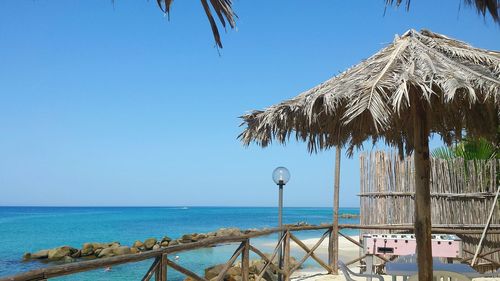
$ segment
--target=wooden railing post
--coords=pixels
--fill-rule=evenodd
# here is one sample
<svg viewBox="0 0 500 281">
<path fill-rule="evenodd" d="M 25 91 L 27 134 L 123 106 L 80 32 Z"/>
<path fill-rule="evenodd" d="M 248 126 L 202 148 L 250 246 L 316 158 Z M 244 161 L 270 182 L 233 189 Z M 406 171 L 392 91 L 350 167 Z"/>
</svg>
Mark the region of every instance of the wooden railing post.
<svg viewBox="0 0 500 281">
<path fill-rule="evenodd" d="M 285 238 L 283 241 L 284 261 L 282 270 L 284 271 L 284 276 L 283 280 L 285 281 L 289 281 L 290 279 L 290 263 L 291 265 L 290 256 L 290 230 L 285 231 Z"/>
<path fill-rule="evenodd" d="M 338 225 L 337 227 L 333 226 L 329 231 L 328 255 L 328 260 L 329 266 L 331 269 L 330 274 L 338 274 L 338 244 L 339 236 Z"/>
<path fill-rule="evenodd" d="M 168 255 L 164 254 L 161 256 L 160 269 L 160 281 L 167 281 L 167 256 Z"/>
<path fill-rule="evenodd" d="M 242 281 L 249 281 L 249 275 L 250 259 L 249 254 L 250 248 L 250 244 L 249 239 L 245 239 L 242 254 L 242 263 L 241 267 L 242 277 Z"/>
</svg>

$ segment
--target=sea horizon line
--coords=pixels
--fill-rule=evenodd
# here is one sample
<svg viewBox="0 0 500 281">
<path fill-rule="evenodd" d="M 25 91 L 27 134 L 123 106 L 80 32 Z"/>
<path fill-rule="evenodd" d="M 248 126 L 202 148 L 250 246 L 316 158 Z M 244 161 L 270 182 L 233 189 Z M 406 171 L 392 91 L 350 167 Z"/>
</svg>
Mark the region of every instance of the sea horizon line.
<svg viewBox="0 0 500 281">
<path fill-rule="evenodd" d="M 229 206 L 207 205 L 0 205 L 0 208 L 277 208 L 277 206 Z M 290 208 L 299 208 L 318 209 L 322 209 L 333 208 L 333 206 L 284 206 L 283 209 Z M 359 206 L 341 206 L 338 208 L 345 209 L 359 209 Z"/>
</svg>

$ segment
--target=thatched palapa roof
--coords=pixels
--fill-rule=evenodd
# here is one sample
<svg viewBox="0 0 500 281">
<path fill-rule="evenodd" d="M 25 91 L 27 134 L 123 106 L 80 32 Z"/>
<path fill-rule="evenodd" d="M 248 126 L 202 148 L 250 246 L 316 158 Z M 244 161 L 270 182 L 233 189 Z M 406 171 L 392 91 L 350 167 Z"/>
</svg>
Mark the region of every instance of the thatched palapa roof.
<svg viewBox="0 0 500 281">
<path fill-rule="evenodd" d="M 440 134 L 447 143 L 460 138 L 464 128 L 469 136 L 482 136 L 488 139 L 495 139 L 498 125 L 498 110 L 500 103 L 500 52 L 475 48 L 463 42 L 426 30 L 419 31 L 409 30 L 401 36 L 396 36 L 393 42 L 374 55 L 337 76 L 332 78 L 292 99 L 285 101 L 261 111 L 254 111 L 243 116 L 245 129 L 239 137 L 246 146 L 252 142 L 265 147 L 275 139 L 283 144 L 294 134 L 297 139 L 307 142 L 310 150 L 324 149 L 337 145 L 348 145 L 352 148 L 361 146 L 364 141 L 368 139 L 375 141 L 382 138 L 389 144 L 401 148 L 405 146 L 407 153 L 413 149 L 412 140 L 413 135 L 410 106 L 410 93 L 418 95 L 419 101 L 425 106 L 431 132 Z"/>
</svg>

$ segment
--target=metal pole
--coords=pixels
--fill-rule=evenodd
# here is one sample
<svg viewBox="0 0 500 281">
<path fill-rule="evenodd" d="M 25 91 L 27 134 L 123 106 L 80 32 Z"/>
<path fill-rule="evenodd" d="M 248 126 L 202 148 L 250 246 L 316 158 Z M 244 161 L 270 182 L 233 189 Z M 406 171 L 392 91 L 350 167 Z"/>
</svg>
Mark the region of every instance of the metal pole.
<svg viewBox="0 0 500 281">
<path fill-rule="evenodd" d="M 278 184 L 279 188 L 279 196 L 278 217 L 278 225 L 280 229 L 282 228 L 282 219 L 283 199 L 283 189 L 284 183 L 281 179 Z M 279 246 L 279 251 L 278 249 L 279 257 L 279 268 L 283 270 L 283 252 L 282 241 Z M 283 278 L 282 274 L 278 272 L 278 281 L 282 281 L 284 279 Z M 283 235 L 283 231 L 281 230 L 280 233 L 280 240 Z M 284 241 L 284 240 L 285 239 L 281 240 Z"/>
</svg>

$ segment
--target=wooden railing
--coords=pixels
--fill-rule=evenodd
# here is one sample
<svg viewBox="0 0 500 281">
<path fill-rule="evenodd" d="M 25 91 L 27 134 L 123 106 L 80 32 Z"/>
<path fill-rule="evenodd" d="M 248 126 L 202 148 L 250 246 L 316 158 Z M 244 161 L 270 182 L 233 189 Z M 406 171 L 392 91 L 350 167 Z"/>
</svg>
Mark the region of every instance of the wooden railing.
<svg viewBox="0 0 500 281">
<path fill-rule="evenodd" d="M 216 280 L 222 281 L 227 272 L 239 257 L 241 257 L 241 263 L 242 281 L 249 281 L 250 252 L 256 253 L 266 263 L 257 276 L 254 281 L 260 281 L 268 268 L 272 269 L 282 276 L 284 281 L 289 281 L 291 275 L 301 267 L 305 261 L 311 258 L 329 273 L 337 273 L 337 257 L 331 253 L 339 253 L 332 248 L 333 243 L 329 243 L 328 252 L 329 261 L 322 260 L 315 252 L 326 238 L 335 239 L 340 235 L 359 247 L 364 247 L 361 243 L 340 232 L 343 229 L 379 229 L 412 232 L 414 227 L 405 225 L 393 226 L 388 225 L 372 226 L 348 225 L 338 225 L 339 233 L 333 233 L 333 225 L 326 225 L 286 226 L 282 228 L 277 228 L 255 231 L 241 235 L 207 238 L 200 241 L 176 245 L 150 251 L 107 258 L 70 263 L 37 269 L 12 276 L 0 278 L 0 281 L 30 281 L 41 280 L 104 268 L 122 264 L 138 262 L 153 259 L 152 264 L 141 280 L 146 281 L 153 278 L 157 281 L 167 281 L 167 269 L 169 268 L 191 278 L 196 281 L 209 281 L 174 261 L 168 257 L 178 253 L 226 244 L 240 243 L 239 245 L 225 265 Z M 279 240 L 270 257 L 266 255 L 252 244 L 250 239 L 280 233 Z M 311 249 L 293 234 L 295 231 L 324 230 L 323 235 Z M 480 227 L 469 226 L 468 229 L 455 229 L 450 227 L 442 228 L 433 228 L 433 233 L 466 234 L 481 233 Z M 290 256 L 290 246 L 291 241 L 295 242 L 306 254 L 292 267 Z M 492 253 L 483 253 L 480 257 L 500 266 L 497 262 L 486 258 Z M 367 257 L 362 256 L 346 263 L 348 265 L 353 264 Z M 283 261 L 281 265 L 277 260 L 280 251 L 282 251 Z M 500 229 L 493 229 L 488 233 L 500 233 Z M 384 256 L 378 256 L 384 263 L 388 261 Z"/>
</svg>

